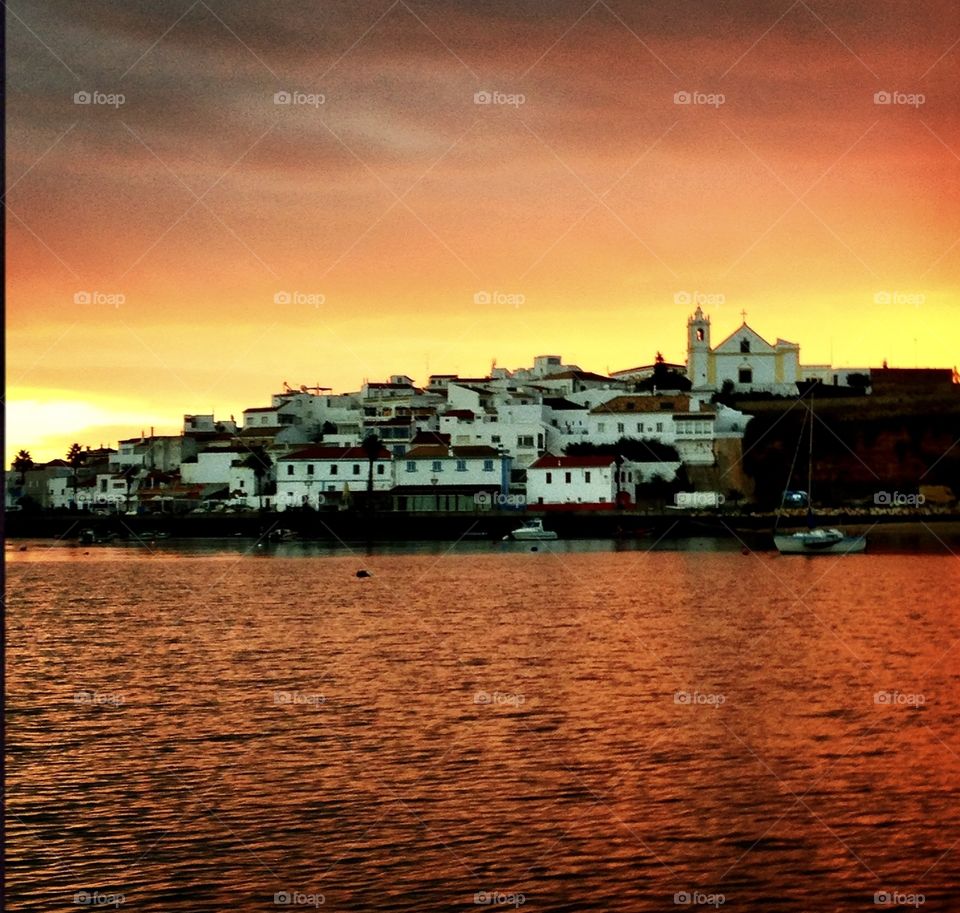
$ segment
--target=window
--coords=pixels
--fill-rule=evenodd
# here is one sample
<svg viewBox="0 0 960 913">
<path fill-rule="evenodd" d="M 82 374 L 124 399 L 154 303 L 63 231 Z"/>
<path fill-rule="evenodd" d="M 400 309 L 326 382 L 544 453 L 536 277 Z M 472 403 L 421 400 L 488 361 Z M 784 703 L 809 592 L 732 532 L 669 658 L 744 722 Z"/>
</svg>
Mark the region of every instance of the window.
<svg viewBox="0 0 960 913">
<path fill-rule="evenodd" d="M 740 368 L 738 374 L 740 384 L 751 384 L 753 380 L 752 368 Z"/>
<path fill-rule="evenodd" d="M 618 433 L 622 433 L 625 431 L 625 427 L 624 423 L 617 423 L 617 429 Z"/>
<path fill-rule="evenodd" d="M 457 460 L 456 465 L 456 470 L 459 472 L 463 472 L 467 471 L 467 465 L 466 460 Z"/>
<path fill-rule="evenodd" d="M 597 429 L 598 433 L 603 433 L 605 430 L 605 423 L 601 423 L 603 422 L 597 424 Z"/>
<path fill-rule="evenodd" d="M 338 468 L 337 464 L 331 464 L 329 468 L 329 475 L 338 475 Z"/>
<path fill-rule="evenodd" d="M 376 465 L 376 475 L 383 475 L 385 470 L 385 465 L 381 462 Z"/>
<path fill-rule="evenodd" d="M 545 483 L 547 484 L 551 484 L 552 482 L 552 473 L 548 472 L 545 475 Z"/>
<path fill-rule="evenodd" d="M 437 473 L 442 472 L 442 461 L 438 460 L 434 460 L 432 463 L 432 471 Z"/>
<path fill-rule="evenodd" d="M 417 468 L 417 465 L 415 461 L 406 461 L 406 472 L 415 472 Z"/>
<path fill-rule="evenodd" d="M 663 424 L 662 422 L 658 422 L 657 424 L 656 422 L 656 432 L 661 433 L 662 433 L 663 429 Z"/>
<path fill-rule="evenodd" d="M 700 342 L 704 341 L 705 337 L 704 329 L 699 327 L 696 331 L 696 339 Z"/>
<path fill-rule="evenodd" d="M 265 415 L 261 417 L 261 425 L 267 425 L 269 417 Z"/>
<path fill-rule="evenodd" d="M 517 439 L 517 444 L 518 448 L 532 448 L 534 445 L 534 439 L 532 435 L 519 435 Z"/>
<path fill-rule="evenodd" d="M 749 339 L 742 339 L 740 343 L 740 352 L 746 354 L 750 353 L 751 349 Z"/>
<path fill-rule="evenodd" d="M 307 467 L 307 475 L 313 476 L 315 473 L 315 466 L 312 464 L 308 464 Z"/>
<path fill-rule="evenodd" d="M 638 423 L 637 424 L 637 431 L 641 433 L 644 431 L 644 426 L 642 422 Z"/>
<path fill-rule="evenodd" d="M 294 466 L 292 463 L 287 465 L 287 475 L 291 477 L 294 473 Z"/>
<path fill-rule="evenodd" d="M 491 438 L 492 443 L 500 443 L 501 439 L 502 438 L 498 435 L 492 435 Z"/>
<path fill-rule="evenodd" d="M 354 476 L 360 475 L 360 472 L 361 468 L 359 464 L 353 464 L 352 469 L 352 471 Z"/>
<path fill-rule="evenodd" d="M 591 472 L 589 471 L 585 471 L 585 480 L 586 484 L 591 482 Z"/>
<path fill-rule="evenodd" d="M 570 472 L 566 472 L 565 475 L 565 483 L 567 484 L 571 484 L 572 479 L 572 475 Z"/>
<path fill-rule="evenodd" d="M 494 470 L 494 461 L 491 459 L 486 459 L 483 463 L 483 471 L 489 472 Z"/>
</svg>

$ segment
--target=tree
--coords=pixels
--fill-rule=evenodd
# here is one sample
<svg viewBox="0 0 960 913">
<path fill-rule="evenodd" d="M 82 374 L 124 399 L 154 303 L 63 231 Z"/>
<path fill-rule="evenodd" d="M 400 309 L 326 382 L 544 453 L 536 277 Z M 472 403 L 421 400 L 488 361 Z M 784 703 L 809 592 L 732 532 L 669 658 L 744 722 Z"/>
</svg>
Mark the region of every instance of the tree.
<svg viewBox="0 0 960 913">
<path fill-rule="evenodd" d="M 372 504 L 373 480 L 373 472 L 374 462 L 379 455 L 382 447 L 379 437 L 374 433 L 370 433 L 363 441 L 361 446 L 367 456 L 368 462 L 367 499 L 368 505 L 368 509 Z"/>
<path fill-rule="evenodd" d="M 868 374 L 860 372 L 857 372 L 847 375 L 847 386 L 854 389 L 864 392 L 870 384 L 870 378 Z"/>
<path fill-rule="evenodd" d="M 711 403 L 718 403 L 730 406 L 734 406 L 735 384 L 730 378 L 724 380 L 719 392 L 714 393 L 711 399 Z"/>
<path fill-rule="evenodd" d="M 656 358 L 652 375 L 638 382 L 634 387 L 638 392 L 665 390 L 690 391 L 692 383 L 684 374 L 668 369 L 662 354 L 658 351 Z"/>
<path fill-rule="evenodd" d="M 27 450 L 21 449 L 16 455 L 12 465 L 14 470 L 20 474 L 20 485 L 23 486 L 25 479 L 25 472 L 33 468 L 34 464 L 31 455 Z"/>
<path fill-rule="evenodd" d="M 66 460 L 73 470 L 72 484 L 73 490 L 73 501 L 75 506 L 77 501 L 78 471 L 84 460 L 84 453 L 83 449 L 79 443 L 75 442 L 69 448 L 66 456 Z"/>
</svg>

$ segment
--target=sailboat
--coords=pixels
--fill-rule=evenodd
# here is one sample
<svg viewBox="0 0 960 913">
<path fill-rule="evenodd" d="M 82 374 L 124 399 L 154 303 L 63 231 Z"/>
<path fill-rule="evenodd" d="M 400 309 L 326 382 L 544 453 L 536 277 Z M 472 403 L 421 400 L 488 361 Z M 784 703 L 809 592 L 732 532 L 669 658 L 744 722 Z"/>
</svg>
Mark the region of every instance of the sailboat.
<svg viewBox="0 0 960 913">
<path fill-rule="evenodd" d="M 791 533 L 774 534 L 775 545 L 781 554 L 846 554 L 862 552 L 866 549 L 866 536 L 849 536 L 837 528 L 817 528 L 813 512 L 813 480 L 812 476 L 814 419 L 813 404 L 813 391 L 811 391 L 811 399 L 808 420 L 810 425 L 808 449 L 807 520 L 807 530 Z M 798 452 L 802 437 L 802 431 L 798 442 Z"/>
</svg>

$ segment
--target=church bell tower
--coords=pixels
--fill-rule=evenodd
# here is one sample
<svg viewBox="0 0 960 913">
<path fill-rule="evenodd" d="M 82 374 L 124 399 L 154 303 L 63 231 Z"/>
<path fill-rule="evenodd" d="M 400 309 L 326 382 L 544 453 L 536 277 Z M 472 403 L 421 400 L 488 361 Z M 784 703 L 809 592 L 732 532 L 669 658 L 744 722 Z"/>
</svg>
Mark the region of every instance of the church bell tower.
<svg viewBox="0 0 960 913">
<path fill-rule="evenodd" d="M 708 378 L 710 351 L 710 318 L 703 313 L 702 309 L 699 305 L 688 321 L 687 373 L 694 389 L 705 389 L 709 387 Z"/>
</svg>

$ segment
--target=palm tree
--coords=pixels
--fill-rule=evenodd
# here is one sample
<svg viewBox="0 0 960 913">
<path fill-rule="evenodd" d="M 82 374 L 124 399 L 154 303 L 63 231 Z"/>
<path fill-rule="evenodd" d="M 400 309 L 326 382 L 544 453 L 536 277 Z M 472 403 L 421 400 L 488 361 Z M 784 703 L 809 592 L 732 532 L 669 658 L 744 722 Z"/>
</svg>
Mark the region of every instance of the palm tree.
<svg viewBox="0 0 960 913">
<path fill-rule="evenodd" d="M 372 508 L 373 476 L 373 472 L 374 462 L 379 455 L 382 448 L 381 442 L 378 436 L 374 433 L 370 433 L 363 441 L 361 445 L 367 457 L 368 461 L 367 500 L 368 509 Z"/>
<path fill-rule="evenodd" d="M 20 485 L 23 486 L 25 481 L 25 472 L 33 468 L 34 464 L 30 452 L 22 448 L 16 455 L 12 465 L 14 470 L 20 474 Z"/>
<path fill-rule="evenodd" d="M 72 484 L 73 490 L 73 501 L 75 507 L 77 500 L 77 492 L 78 470 L 84 459 L 83 450 L 80 444 L 75 442 L 69 447 L 66 458 L 68 463 L 73 468 L 73 480 Z"/>
</svg>

